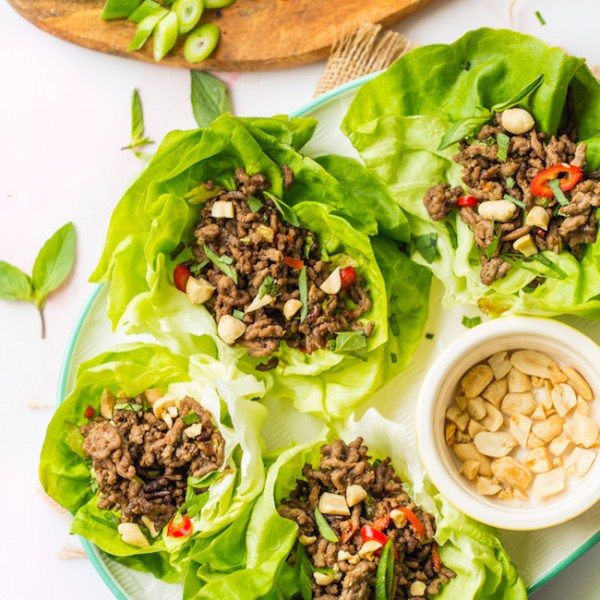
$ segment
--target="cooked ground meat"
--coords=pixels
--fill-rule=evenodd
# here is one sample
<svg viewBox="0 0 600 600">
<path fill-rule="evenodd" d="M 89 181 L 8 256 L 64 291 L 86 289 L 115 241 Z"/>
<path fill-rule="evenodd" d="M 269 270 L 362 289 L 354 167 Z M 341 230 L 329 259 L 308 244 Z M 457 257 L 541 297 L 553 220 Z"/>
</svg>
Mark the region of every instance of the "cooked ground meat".
<svg viewBox="0 0 600 600">
<path fill-rule="evenodd" d="M 120 512 L 120 522 L 141 522 L 141 517 L 147 515 L 157 531 L 161 530 L 185 501 L 189 476 L 201 477 L 220 468 L 224 460 L 224 439 L 213 424 L 210 413 L 191 397 L 185 397 L 180 403 L 177 416 L 173 419 L 158 419 L 152 410 L 144 409 L 149 406 L 143 394 L 136 398 L 119 398 L 113 413 L 111 420 L 100 416 L 84 425 L 81 430 L 85 438 L 83 448 L 92 461 L 93 472 L 98 486 L 100 508 Z M 196 431 L 190 431 L 181 417 L 186 417 Z"/>
<path fill-rule="evenodd" d="M 224 191 L 208 200 L 201 211 L 192 248 L 194 259 L 187 264 L 194 276 L 204 279 L 215 287 L 215 292 L 205 305 L 219 323 L 223 315 L 232 315 L 242 320 L 246 328 L 236 342 L 246 346 L 251 356 L 266 357 L 277 351 L 282 341 L 307 353 L 328 347 L 340 332 L 362 331 L 367 338 L 373 330 L 373 323 L 363 323 L 358 319 L 372 307 L 371 298 L 360 277 L 354 282 L 342 280 L 342 289 L 336 294 L 325 293 L 320 287 L 331 274 L 330 264 L 322 258 L 319 244 L 314 233 L 286 221 L 268 191 L 271 182 L 262 174 L 248 175 L 241 167 L 235 170 L 236 190 Z M 216 201 L 221 207 L 225 201 L 233 207 L 233 218 L 213 216 Z M 285 190 L 290 189 L 293 183 L 293 172 L 287 164 L 282 167 Z M 306 274 L 305 287 L 307 297 L 306 316 L 298 306 L 302 300 L 301 272 Z M 273 300 L 256 310 L 246 312 L 253 301 L 268 296 Z M 284 308 L 289 301 L 296 304 L 296 312 L 286 318 Z M 276 360 L 261 364 L 261 371 L 276 367 Z M 211 182 L 207 189 L 217 189 Z"/>
<path fill-rule="evenodd" d="M 312 586 L 314 598 L 329 599 L 360 600 L 374 597 L 376 573 L 380 558 L 378 553 L 363 557 L 359 555 L 363 542 L 360 528 L 371 527 L 383 533 L 392 542 L 397 558 L 394 563 L 392 598 L 396 600 L 412 598 L 411 585 L 416 580 L 423 582 L 429 595 L 437 594 L 440 587 L 456 574 L 440 563 L 435 540 L 435 518 L 416 506 L 403 489 L 401 481 L 388 458 L 382 461 L 371 462 L 367 447 L 362 444 L 362 437 L 346 445 L 341 439 L 321 448 L 322 457 L 317 469 L 307 463 L 303 469 L 303 479 L 299 479 L 289 498 L 284 499 L 278 508 L 279 514 L 296 522 L 299 527 L 297 544 L 289 558 L 290 564 L 295 564 L 300 543 L 304 548 L 307 558 L 315 569 L 335 569 L 338 573 L 331 582 L 320 585 L 313 579 Z M 339 541 L 331 542 L 324 538 L 316 523 L 315 510 L 323 493 L 327 492 L 344 496 L 350 485 L 361 486 L 367 494 L 365 498 L 350 508 L 350 516 L 323 515 Z M 410 511 L 422 524 L 425 533 L 423 537 L 406 518 L 398 516 L 399 508 Z"/>
<path fill-rule="evenodd" d="M 593 173 L 584 174 L 584 178 L 571 189 L 564 192 L 569 204 L 561 205 L 556 198 L 538 198 L 531 191 L 532 180 L 545 169 L 562 163 L 583 169 L 586 161 L 586 144 L 575 142 L 575 129 L 571 127 L 559 136 L 549 136 L 534 129 L 522 135 L 512 135 L 501 126 L 501 113 L 497 113 L 494 124 L 484 125 L 472 143 L 462 140 L 459 153 L 453 159 L 463 167 L 462 175 L 465 191 L 460 187 L 450 188 L 449 184 L 432 186 L 427 192 L 423 201 L 431 219 L 435 221 L 443 219 L 456 207 L 460 206 L 460 217 L 471 229 L 481 256 L 481 280 L 486 286 L 504 277 L 514 262 L 529 259 L 514 248 L 514 243 L 528 235 L 538 251 L 550 250 L 556 253 L 567 250 L 578 259 L 582 258 L 586 245 L 596 241 L 598 228 L 596 210 L 600 205 L 600 184 Z M 470 195 L 478 202 L 511 199 L 518 208 L 508 222 L 500 223 L 481 217 L 473 206 L 462 206 L 458 198 L 463 195 Z M 548 214 L 549 222 L 545 228 L 525 225 L 526 216 L 534 206 L 542 206 Z M 498 134 L 508 136 L 509 142 L 506 160 L 498 157 Z"/>
</svg>

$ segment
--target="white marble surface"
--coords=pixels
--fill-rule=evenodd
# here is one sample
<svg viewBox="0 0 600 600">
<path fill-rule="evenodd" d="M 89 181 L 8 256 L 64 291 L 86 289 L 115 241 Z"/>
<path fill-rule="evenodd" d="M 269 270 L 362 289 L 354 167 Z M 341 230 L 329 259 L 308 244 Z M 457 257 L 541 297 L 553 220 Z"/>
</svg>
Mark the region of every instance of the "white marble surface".
<svg viewBox="0 0 600 600">
<path fill-rule="evenodd" d="M 73 220 L 78 234 L 76 267 L 68 282 L 49 299 L 46 309 L 47 339 L 40 340 L 40 325 L 35 309 L 30 305 L 0 301 L 0 379 L 2 383 L 0 431 L 0 513 L 3 517 L 4 540 L 0 548 L 0 599 L 48 598 L 106 600 L 112 596 L 86 558 L 61 559 L 81 548 L 77 539 L 68 536 L 68 522 L 48 505 L 40 493 L 37 473 L 38 457 L 47 422 L 51 418 L 61 361 L 78 313 L 92 290 L 87 280 L 99 256 L 112 208 L 142 165 L 131 153 L 119 150 L 129 142 L 131 91 L 138 87 L 143 100 L 147 133 L 158 142 L 168 130 L 195 127 L 189 99 L 189 72 L 102 55 L 53 38 L 22 19 L 4 0 L 0 0 L 0 258 L 29 271 L 39 247 L 60 225 Z M 596 0 L 520 0 L 514 7 L 515 27 L 588 59 L 590 65 L 600 65 L 599 27 L 600 3 Z M 309 101 L 325 65 L 321 63 L 280 72 L 220 74 L 229 84 L 237 115 L 268 115 L 292 111 Z M 438 0 L 397 27 L 418 44 L 452 41 L 467 29 L 481 26 L 509 27 L 509 0 Z M 600 598 L 599 544 L 536 594 L 536 600 L 558 600 L 575 596 L 580 600 Z M 534 16 L 539 9 L 548 23 L 543 28 Z"/>
</svg>

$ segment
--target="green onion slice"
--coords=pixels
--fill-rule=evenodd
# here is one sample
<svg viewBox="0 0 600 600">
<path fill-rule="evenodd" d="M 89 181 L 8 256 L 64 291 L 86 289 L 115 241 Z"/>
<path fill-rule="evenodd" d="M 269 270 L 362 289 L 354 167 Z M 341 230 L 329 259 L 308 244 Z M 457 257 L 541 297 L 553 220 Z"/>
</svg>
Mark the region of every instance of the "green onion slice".
<svg viewBox="0 0 600 600">
<path fill-rule="evenodd" d="M 190 32 L 198 23 L 202 15 L 204 8 L 203 0 L 176 0 L 173 5 L 172 8 L 177 17 L 179 33 L 184 34 Z"/>
<path fill-rule="evenodd" d="M 315 520 L 320 533 L 323 538 L 330 542 L 336 543 L 340 541 L 332 529 L 327 521 L 318 508 L 319 507 L 315 507 L 314 512 Z"/>
<path fill-rule="evenodd" d="M 215 50 L 220 38 L 220 29 L 212 23 L 205 23 L 189 34 L 184 44 L 184 57 L 190 63 L 194 64 L 205 60 Z"/>
</svg>

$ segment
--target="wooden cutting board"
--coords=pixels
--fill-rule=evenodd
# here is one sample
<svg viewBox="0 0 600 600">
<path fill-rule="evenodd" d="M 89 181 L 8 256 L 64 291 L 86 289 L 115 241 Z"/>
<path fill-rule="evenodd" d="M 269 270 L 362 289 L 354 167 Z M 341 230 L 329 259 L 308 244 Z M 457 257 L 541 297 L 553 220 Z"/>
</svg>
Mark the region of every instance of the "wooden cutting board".
<svg viewBox="0 0 600 600">
<path fill-rule="evenodd" d="M 356 27 L 362 22 L 379 23 L 388 26 L 415 12 L 432 0 L 237 0 L 234 4 L 220 11 L 206 11 L 202 21 L 213 21 L 221 28 L 221 41 L 214 54 L 201 64 L 191 65 L 184 60 L 182 53 L 182 37 L 175 48 L 160 64 L 178 67 L 229 71 L 278 69 L 304 64 L 327 57 L 332 45 L 343 33 Z M 99 19 L 105 0 L 8 0 L 11 5 L 25 18 L 41 29 L 62 39 L 84 47 L 114 55 L 152 62 L 151 41 L 143 51 L 131 52 L 126 49 L 136 29 L 135 24 L 122 19 L 107 22 Z"/>
</svg>

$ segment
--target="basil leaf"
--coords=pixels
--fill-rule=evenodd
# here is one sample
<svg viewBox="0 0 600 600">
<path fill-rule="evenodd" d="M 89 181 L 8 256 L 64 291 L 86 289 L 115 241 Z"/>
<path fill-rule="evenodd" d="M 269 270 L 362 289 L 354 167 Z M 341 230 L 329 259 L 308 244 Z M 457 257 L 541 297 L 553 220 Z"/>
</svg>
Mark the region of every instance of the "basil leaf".
<svg viewBox="0 0 600 600">
<path fill-rule="evenodd" d="M 247 195 L 247 203 L 250 209 L 253 213 L 257 213 L 264 205 L 261 199 L 251 195 Z"/>
<path fill-rule="evenodd" d="M 43 305 L 47 295 L 61 285 L 72 270 L 75 258 L 75 230 L 73 224 L 69 222 L 52 235 L 43 246 L 39 252 L 34 264 L 32 274 L 32 284 L 38 305 Z"/>
<path fill-rule="evenodd" d="M 451 126 L 445 133 L 437 149 L 439 151 L 443 150 L 467 137 L 468 137 L 475 133 L 484 125 L 489 121 L 492 115 L 489 111 L 485 110 L 485 112 L 480 116 L 469 117 L 458 121 Z"/>
<path fill-rule="evenodd" d="M 464 314 L 462 320 L 462 325 L 465 327 L 469 329 L 474 327 L 480 324 L 481 322 L 481 317 L 478 316 L 474 317 L 468 317 Z"/>
<path fill-rule="evenodd" d="M 418 251 L 427 262 L 431 264 L 437 255 L 437 234 L 433 233 L 418 236 L 413 239 L 416 250 Z"/>
<path fill-rule="evenodd" d="M 328 541 L 334 543 L 339 542 L 339 539 L 325 518 L 320 511 L 316 506 L 314 510 L 315 521 L 317 526 L 319 530 L 320 535 Z"/>
<path fill-rule="evenodd" d="M 366 361 L 368 356 L 367 341 L 364 332 L 356 331 L 351 331 L 349 332 L 341 332 L 337 334 L 334 352 L 341 354 L 346 354 L 357 358 L 363 361 Z"/>
<path fill-rule="evenodd" d="M 312 591 L 312 585 L 314 568 L 313 567 L 309 560 L 304 547 L 301 543 L 297 543 L 296 554 L 296 578 L 299 590 L 303 600 L 312 600 L 313 596 Z"/>
<path fill-rule="evenodd" d="M 266 191 L 262 193 L 268 198 L 272 200 L 283 219 L 294 226 L 299 227 L 299 222 L 296 213 L 287 205 L 280 199 L 274 195 Z"/>
<path fill-rule="evenodd" d="M 504 162 L 507 160 L 510 138 L 505 134 L 501 132 L 498 132 L 496 141 L 497 141 L 498 148 L 497 153 L 497 157 L 500 161 Z"/>
<path fill-rule="evenodd" d="M 565 195 L 563 191 L 560 186 L 560 180 L 557 178 L 548 181 L 548 184 L 552 191 L 557 201 L 561 206 L 565 206 L 569 204 L 569 199 Z"/>
<path fill-rule="evenodd" d="M 269 294 L 270 296 L 275 297 L 279 294 L 279 289 L 272 276 L 267 275 L 261 284 L 258 290 L 258 299 L 264 298 L 265 294 Z"/>
<path fill-rule="evenodd" d="M 526 86 L 518 93 L 513 97 L 502 103 L 494 105 L 491 109 L 492 113 L 501 112 L 510 108 L 518 104 L 525 99 L 539 87 L 542 83 L 544 78 L 544 74 L 541 74 Z"/>
<path fill-rule="evenodd" d="M 30 278 L 18 268 L 4 261 L 0 261 L 0 298 L 7 300 L 20 300 L 31 301 L 33 292 Z"/>
<path fill-rule="evenodd" d="M 190 410 L 187 414 L 182 416 L 181 418 L 184 424 L 186 425 L 190 425 L 196 423 L 200 421 L 200 418 L 194 410 Z"/>
<path fill-rule="evenodd" d="M 232 107 L 227 87 L 220 79 L 204 71 L 191 70 L 191 99 L 193 114 L 197 123 L 200 128 L 204 128 L 210 125 L 215 119 L 221 115 L 232 111 Z"/>
<path fill-rule="evenodd" d="M 204 252 L 208 259 L 210 259 L 224 274 L 228 276 L 233 280 L 236 285 L 238 284 L 238 275 L 236 270 L 227 264 L 226 259 L 231 259 L 226 254 L 221 257 L 217 256 L 209 247 L 206 243 L 203 247 Z"/>
<path fill-rule="evenodd" d="M 302 302 L 302 306 L 300 316 L 300 321 L 302 324 L 307 316 L 308 310 L 308 295 L 307 274 L 307 270 L 305 266 L 303 266 L 300 271 L 298 281 L 300 296 L 300 301 Z"/>
</svg>

